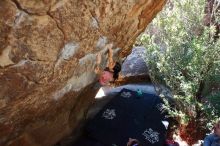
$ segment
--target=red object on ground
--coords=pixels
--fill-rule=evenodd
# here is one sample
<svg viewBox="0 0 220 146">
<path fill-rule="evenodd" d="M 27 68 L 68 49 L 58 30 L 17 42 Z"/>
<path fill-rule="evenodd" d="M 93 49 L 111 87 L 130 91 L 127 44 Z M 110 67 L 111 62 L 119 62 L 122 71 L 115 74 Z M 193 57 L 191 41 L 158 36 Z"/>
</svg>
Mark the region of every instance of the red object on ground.
<svg viewBox="0 0 220 146">
<path fill-rule="evenodd" d="M 192 120 L 190 121 L 189 121 L 188 125 L 180 125 L 179 132 L 180 137 L 190 145 L 191 145 L 195 144 L 198 140 L 203 139 L 205 136 L 206 131 L 204 130 L 206 129 L 200 127 L 205 127 L 200 124 L 202 123 L 199 123 L 199 120 Z"/>
</svg>

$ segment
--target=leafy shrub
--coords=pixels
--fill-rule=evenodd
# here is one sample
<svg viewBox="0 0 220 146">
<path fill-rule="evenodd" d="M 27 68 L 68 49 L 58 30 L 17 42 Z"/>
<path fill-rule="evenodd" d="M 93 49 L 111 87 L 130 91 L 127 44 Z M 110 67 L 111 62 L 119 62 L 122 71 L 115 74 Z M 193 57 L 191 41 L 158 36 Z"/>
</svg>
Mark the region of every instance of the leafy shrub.
<svg viewBox="0 0 220 146">
<path fill-rule="evenodd" d="M 175 100 L 176 106 L 172 107 L 167 103 L 165 108 L 169 111 L 170 116 L 177 118 L 181 124 L 186 124 L 193 120 L 199 121 L 206 128 L 204 124 L 211 124 L 212 121 L 219 116 L 220 106 L 220 92 L 210 90 L 215 81 L 220 81 L 220 40 L 216 38 L 216 23 L 219 19 L 219 13 L 218 9 L 220 2 L 216 0 L 212 6 L 213 12 L 208 16 L 213 19 L 207 19 L 207 11 L 204 10 L 207 5 L 207 0 L 170 0 L 164 9 L 153 21 L 146 31 L 140 38 L 138 43 L 143 45 L 147 48 L 147 52 L 145 58 L 149 68 L 151 78 L 155 84 L 163 84 L 171 89 L 173 97 Z M 212 82 L 211 78 L 217 78 Z M 218 86 L 220 86 L 220 82 L 217 82 Z M 214 105 L 215 101 L 219 102 Z"/>
</svg>

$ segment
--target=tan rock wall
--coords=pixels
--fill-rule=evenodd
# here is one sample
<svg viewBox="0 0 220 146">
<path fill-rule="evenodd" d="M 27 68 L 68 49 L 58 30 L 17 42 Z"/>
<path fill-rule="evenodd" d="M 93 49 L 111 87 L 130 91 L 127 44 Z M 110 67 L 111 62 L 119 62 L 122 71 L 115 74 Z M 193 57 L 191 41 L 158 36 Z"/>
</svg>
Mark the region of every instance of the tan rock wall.
<svg viewBox="0 0 220 146">
<path fill-rule="evenodd" d="M 85 112 L 89 105 L 93 100 L 94 92 L 93 85 L 96 80 L 97 76 L 94 71 L 96 56 L 97 52 L 103 52 L 103 68 L 106 63 L 106 50 L 103 48 L 109 43 L 113 43 L 116 56 L 123 57 L 129 53 L 129 49 L 135 39 L 162 8 L 166 0 L 0 0 L 0 146 L 48 146 L 52 145 L 71 132 L 80 122 L 83 118 Z"/>
</svg>

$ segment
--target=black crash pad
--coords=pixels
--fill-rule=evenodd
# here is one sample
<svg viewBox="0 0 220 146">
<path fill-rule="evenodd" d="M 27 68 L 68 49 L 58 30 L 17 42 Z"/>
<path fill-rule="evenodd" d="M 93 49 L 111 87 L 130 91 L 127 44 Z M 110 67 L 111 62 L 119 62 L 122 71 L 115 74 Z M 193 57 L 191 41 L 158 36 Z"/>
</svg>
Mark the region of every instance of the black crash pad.
<svg viewBox="0 0 220 146">
<path fill-rule="evenodd" d="M 166 130 L 162 122 L 165 118 L 165 114 L 161 113 L 161 108 L 162 100 L 158 96 L 151 94 L 141 93 L 143 94 L 138 94 L 137 92 L 126 89 L 123 89 L 120 93 L 113 98 L 88 124 L 86 129 L 90 136 L 105 144 L 107 146 L 117 145 L 118 146 L 125 146 L 129 138 L 134 138 L 139 140 L 143 145 L 162 146 L 164 143 Z"/>
</svg>

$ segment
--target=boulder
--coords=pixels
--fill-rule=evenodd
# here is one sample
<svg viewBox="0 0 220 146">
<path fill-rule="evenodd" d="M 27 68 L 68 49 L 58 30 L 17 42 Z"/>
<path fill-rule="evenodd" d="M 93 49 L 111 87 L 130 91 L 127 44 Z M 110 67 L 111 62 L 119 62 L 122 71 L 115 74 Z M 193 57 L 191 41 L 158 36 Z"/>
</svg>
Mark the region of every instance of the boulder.
<svg viewBox="0 0 220 146">
<path fill-rule="evenodd" d="M 130 49 L 136 38 L 145 28 L 148 24 L 162 8 L 167 0 L 63 0 L 1 0 L 0 3 L 0 146 L 48 146 L 53 145 L 58 141 L 69 134 L 76 129 L 82 121 L 89 106 L 94 99 L 96 91 L 93 86 L 97 80 L 97 76 L 94 71 L 96 63 L 96 54 L 102 52 L 103 56 L 102 68 L 106 65 L 107 55 L 105 46 L 110 43 L 114 44 L 113 48 L 115 57 L 121 58 L 129 54 Z"/>
</svg>

